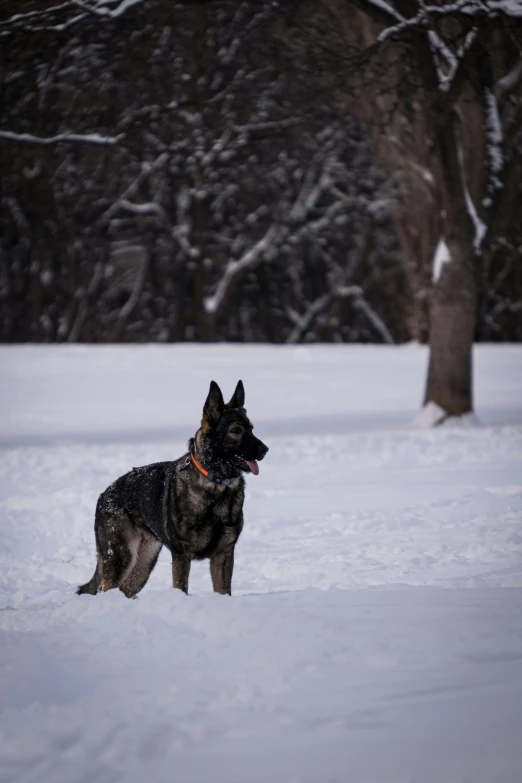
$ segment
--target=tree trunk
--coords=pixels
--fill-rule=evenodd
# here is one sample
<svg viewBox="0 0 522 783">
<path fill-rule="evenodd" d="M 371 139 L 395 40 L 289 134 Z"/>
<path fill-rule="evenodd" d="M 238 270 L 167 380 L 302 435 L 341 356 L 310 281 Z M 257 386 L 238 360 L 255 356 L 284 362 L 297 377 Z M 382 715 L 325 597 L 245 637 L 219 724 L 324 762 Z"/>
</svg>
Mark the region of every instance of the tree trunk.
<svg viewBox="0 0 522 783">
<path fill-rule="evenodd" d="M 433 294 L 430 317 L 430 356 L 425 398 L 424 403 L 434 402 L 450 415 L 459 415 L 473 411 L 472 381 L 472 349 L 476 318 L 477 298 L 473 261 L 470 257 L 470 250 L 459 242 L 447 241 L 451 256 L 451 262 L 444 264 Z"/>
<path fill-rule="evenodd" d="M 438 102 L 431 106 L 435 147 L 439 164 L 442 239 L 449 250 L 450 259 L 438 270 L 433 272 L 434 286 L 430 315 L 430 356 L 424 404 L 434 402 L 450 415 L 460 415 L 473 410 L 472 383 L 472 350 L 478 302 L 475 269 L 475 255 L 473 245 L 473 227 L 467 211 L 458 155 L 458 139 L 456 131 L 456 118 L 452 106 Z"/>
</svg>

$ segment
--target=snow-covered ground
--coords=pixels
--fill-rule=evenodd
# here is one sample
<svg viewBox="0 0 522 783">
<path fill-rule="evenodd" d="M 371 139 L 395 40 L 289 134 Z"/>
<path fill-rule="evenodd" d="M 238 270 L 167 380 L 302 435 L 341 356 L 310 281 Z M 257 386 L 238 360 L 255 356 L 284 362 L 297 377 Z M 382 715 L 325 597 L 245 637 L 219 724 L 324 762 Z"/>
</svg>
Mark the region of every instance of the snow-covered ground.
<svg viewBox="0 0 522 783">
<path fill-rule="evenodd" d="M 47 783 L 164 783 L 297 783 L 518 783 L 522 774 L 522 346 L 478 346 L 475 351 L 477 425 L 423 430 L 410 426 L 421 400 L 427 354 L 421 347 L 331 346 L 297 347 L 185 346 L 25 346 L 0 348 L 0 780 Z M 74 587 L 91 576 L 94 565 L 93 516 L 97 495 L 116 477 L 133 466 L 179 456 L 197 426 L 211 377 L 230 395 L 239 377 L 245 382 L 248 413 L 270 450 L 258 477 L 248 477 L 245 529 L 238 544 L 232 598 L 212 595 L 207 563 L 194 564 L 188 597 L 170 588 L 170 562 L 165 551 L 138 601 L 129 601 L 116 591 L 94 597 L 74 595 Z"/>
</svg>

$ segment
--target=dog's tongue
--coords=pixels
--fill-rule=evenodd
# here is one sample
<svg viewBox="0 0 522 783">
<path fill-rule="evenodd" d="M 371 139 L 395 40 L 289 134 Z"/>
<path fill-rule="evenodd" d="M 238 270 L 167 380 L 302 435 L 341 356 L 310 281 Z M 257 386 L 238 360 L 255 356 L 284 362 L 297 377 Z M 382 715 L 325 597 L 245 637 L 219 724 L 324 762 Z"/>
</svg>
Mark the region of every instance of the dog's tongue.
<svg viewBox="0 0 522 783">
<path fill-rule="evenodd" d="M 259 469 L 258 465 L 256 461 L 245 460 L 245 461 L 253 475 L 258 475 L 259 473 Z"/>
</svg>

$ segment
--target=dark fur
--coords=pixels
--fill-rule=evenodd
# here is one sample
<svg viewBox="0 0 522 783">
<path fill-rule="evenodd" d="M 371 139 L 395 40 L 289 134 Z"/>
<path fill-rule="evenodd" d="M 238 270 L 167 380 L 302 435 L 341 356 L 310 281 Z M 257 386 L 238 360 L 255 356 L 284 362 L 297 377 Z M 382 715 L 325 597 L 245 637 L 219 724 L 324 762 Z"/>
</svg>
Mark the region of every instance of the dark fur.
<svg viewBox="0 0 522 783">
<path fill-rule="evenodd" d="M 189 442 L 189 453 L 174 462 L 162 462 L 134 469 L 117 480 L 100 495 L 96 508 L 95 531 L 98 562 L 94 575 L 88 583 L 79 587 L 77 592 L 93 594 L 118 587 L 127 597 L 134 597 L 145 585 L 163 545 L 172 552 L 173 586 L 187 592 L 191 560 L 210 558 L 210 570 L 214 591 L 230 595 L 234 558 L 234 548 L 243 527 L 244 473 L 250 471 L 244 460 L 262 460 L 268 449 L 252 432 L 253 428 L 244 410 L 244 389 L 240 380 L 231 401 L 225 406 L 219 386 L 212 381 L 203 412 L 201 427 Z M 191 451 L 202 467 L 230 480 L 228 487 L 214 483 L 198 471 L 192 463 L 178 471 L 187 461 Z"/>
</svg>

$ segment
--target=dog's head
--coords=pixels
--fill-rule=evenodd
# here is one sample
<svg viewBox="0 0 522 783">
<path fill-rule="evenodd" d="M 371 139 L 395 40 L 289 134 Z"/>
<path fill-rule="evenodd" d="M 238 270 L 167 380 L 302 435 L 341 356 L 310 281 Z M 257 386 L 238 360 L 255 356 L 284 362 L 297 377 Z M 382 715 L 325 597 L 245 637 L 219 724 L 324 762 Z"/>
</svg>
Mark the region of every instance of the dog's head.
<svg viewBox="0 0 522 783">
<path fill-rule="evenodd" d="M 219 385 L 212 380 L 203 411 L 201 430 L 206 448 L 207 458 L 211 458 L 214 463 L 220 463 L 217 469 L 228 476 L 232 472 L 238 475 L 242 472 L 258 475 L 259 469 L 257 462 L 263 459 L 269 448 L 253 434 L 253 426 L 244 409 L 245 395 L 243 384 L 240 380 L 230 401 L 225 405 Z"/>
</svg>

